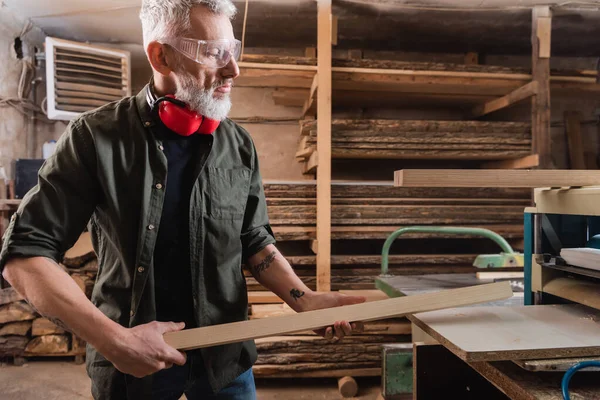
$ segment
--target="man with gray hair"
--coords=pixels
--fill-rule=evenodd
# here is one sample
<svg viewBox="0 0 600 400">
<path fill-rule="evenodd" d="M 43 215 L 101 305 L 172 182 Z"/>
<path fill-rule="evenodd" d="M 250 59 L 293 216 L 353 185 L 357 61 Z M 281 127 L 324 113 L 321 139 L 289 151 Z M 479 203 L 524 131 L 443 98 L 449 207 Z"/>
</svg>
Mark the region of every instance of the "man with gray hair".
<svg viewBox="0 0 600 400">
<path fill-rule="evenodd" d="M 86 362 L 94 399 L 179 399 L 184 392 L 188 399 L 255 399 L 255 390 L 251 367 L 257 356 L 253 341 L 182 353 L 166 344 L 162 334 L 177 330 L 247 320 L 247 292 L 241 265 L 246 264 L 256 279 L 298 312 L 362 302 L 365 298 L 331 293 L 315 293 L 305 286 L 276 247 L 268 216 L 256 151 L 249 133 L 227 118 L 231 106 L 230 93 L 238 73 L 239 41 L 235 40 L 230 20 L 236 12 L 230 0 L 143 0 L 141 12 L 145 49 L 153 71 L 153 80 L 137 95 L 83 114 L 71 122 L 53 155 L 40 170 L 38 185 L 27 194 L 7 229 L 0 258 L 0 272 L 23 297 L 43 315 L 88 342 Z M 57 263 L 87 225 L 100 263 L 91 303 Z M 356 327 L 343 320 L 319 333 L 334 340 L 351 333 Z"/>
</svg>

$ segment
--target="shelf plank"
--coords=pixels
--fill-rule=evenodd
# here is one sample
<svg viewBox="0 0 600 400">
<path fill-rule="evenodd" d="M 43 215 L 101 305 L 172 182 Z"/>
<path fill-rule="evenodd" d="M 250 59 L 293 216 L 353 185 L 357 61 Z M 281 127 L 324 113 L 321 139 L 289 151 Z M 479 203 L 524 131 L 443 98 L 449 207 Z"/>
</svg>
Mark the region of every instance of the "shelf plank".
<svg viewBox="0 0 600 400">
<path fill-rule="evenodd" d="M 575 187 L 600 185 L 600 171 L 570 170 L 464 170 L 452 169 L 438 170 L 408 169 L 395 172 L 395 185 L 401 187 L 488 187 L 521 188 L 562 187 Z"/>
</svg>

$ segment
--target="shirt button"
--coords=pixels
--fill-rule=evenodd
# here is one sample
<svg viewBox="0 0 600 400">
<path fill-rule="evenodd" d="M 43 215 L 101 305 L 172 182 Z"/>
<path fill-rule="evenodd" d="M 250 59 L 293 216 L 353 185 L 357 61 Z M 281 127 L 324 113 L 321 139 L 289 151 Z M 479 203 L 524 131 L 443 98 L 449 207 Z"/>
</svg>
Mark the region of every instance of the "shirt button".
<svg viewBox="0 0 600 400">
<path fill-rule="evenodd" d="M 163 185 L 159 183 L 155 185 L 155 188 L 158 190 L 162 190 L 163 186 Z"/>
<path fill-rule="evenodd" d="M 147 229 L 151 231 L 155 229 L 155 226 L 151 224 L 149 225 L 148 225 Z"/>
<path fill-rule="evenodd" d="M 147 127 L 149 127 L 151 124 L 151 122 L 148 121 L 143 124 Z"/>
<path fill-rule="evenodd" d="M 134 314 L 134 312 L 132 309 L 130 312 L 130 313 L 131 318 Z"/>
<path fill-rule="evenodd" d="M 145 268 L 140 266 L 138 269 L 139 274 L 140 273 L 143 273 L 145 269 L 143 269 Z"/>
<path fill-rule="evenodd" d="M 159 145 L 159 149 L 162 151 L 164 151 L 164 147 L 161 145 Z"/>
</svg>

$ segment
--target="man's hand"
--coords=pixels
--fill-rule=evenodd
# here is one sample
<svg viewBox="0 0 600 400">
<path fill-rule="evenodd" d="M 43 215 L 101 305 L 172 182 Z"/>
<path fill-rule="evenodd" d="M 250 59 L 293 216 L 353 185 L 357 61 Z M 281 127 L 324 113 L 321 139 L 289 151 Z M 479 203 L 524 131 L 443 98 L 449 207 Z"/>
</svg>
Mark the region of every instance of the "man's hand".
<svg viewBox="0 0 600 400">
<path fill-rule="evenodd" d="M 311 292 L 303 304 L 299 312 L 343 306 L 362 303 L 366 301 L 366 297 L 345 295 L 337 292 Z M 350 323 L 347 321 L 338 321 L 333 326 L 314 331 L 318 334 L 329 340 L 336 342 L 340 340 L 345 336 L 362 332 L 363 330 L 363 324 L 359 322 L 357 323 Z"/>
<path fill-rule="evenodd" d="M 171 367 L 175 364 L 183 366 L 186 362 L 186 355 L 166 344 L 163 337 L 164 333 L 178 331 L 184 329 L 185 323 L 161 322 L 154 322 L 124 330 L 122 335 L 115 337 L 113 341 L 104 348 L 97 350 L 102 354 L 121 372 L 140 378 Z"/>
</svg>

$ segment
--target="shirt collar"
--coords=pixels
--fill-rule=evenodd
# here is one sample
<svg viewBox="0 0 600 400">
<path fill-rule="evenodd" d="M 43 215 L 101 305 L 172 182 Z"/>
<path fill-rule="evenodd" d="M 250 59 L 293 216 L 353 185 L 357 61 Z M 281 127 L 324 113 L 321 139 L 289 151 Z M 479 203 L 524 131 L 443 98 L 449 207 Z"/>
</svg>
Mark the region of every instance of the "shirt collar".
<svg viewBox="0 0 600 400">
<path fill-rule="evenodd" d="M 149 102 L 149 96 L 153 95 L 150 90 L 151 86 L 151 81 L 137 94 L 136 99 L 137 106 L 139 114 L 142 124 L 146 127 L 153 127 L 156 123 L 155 119 L 153 116 L 151 104 Z"/>
</svg>

